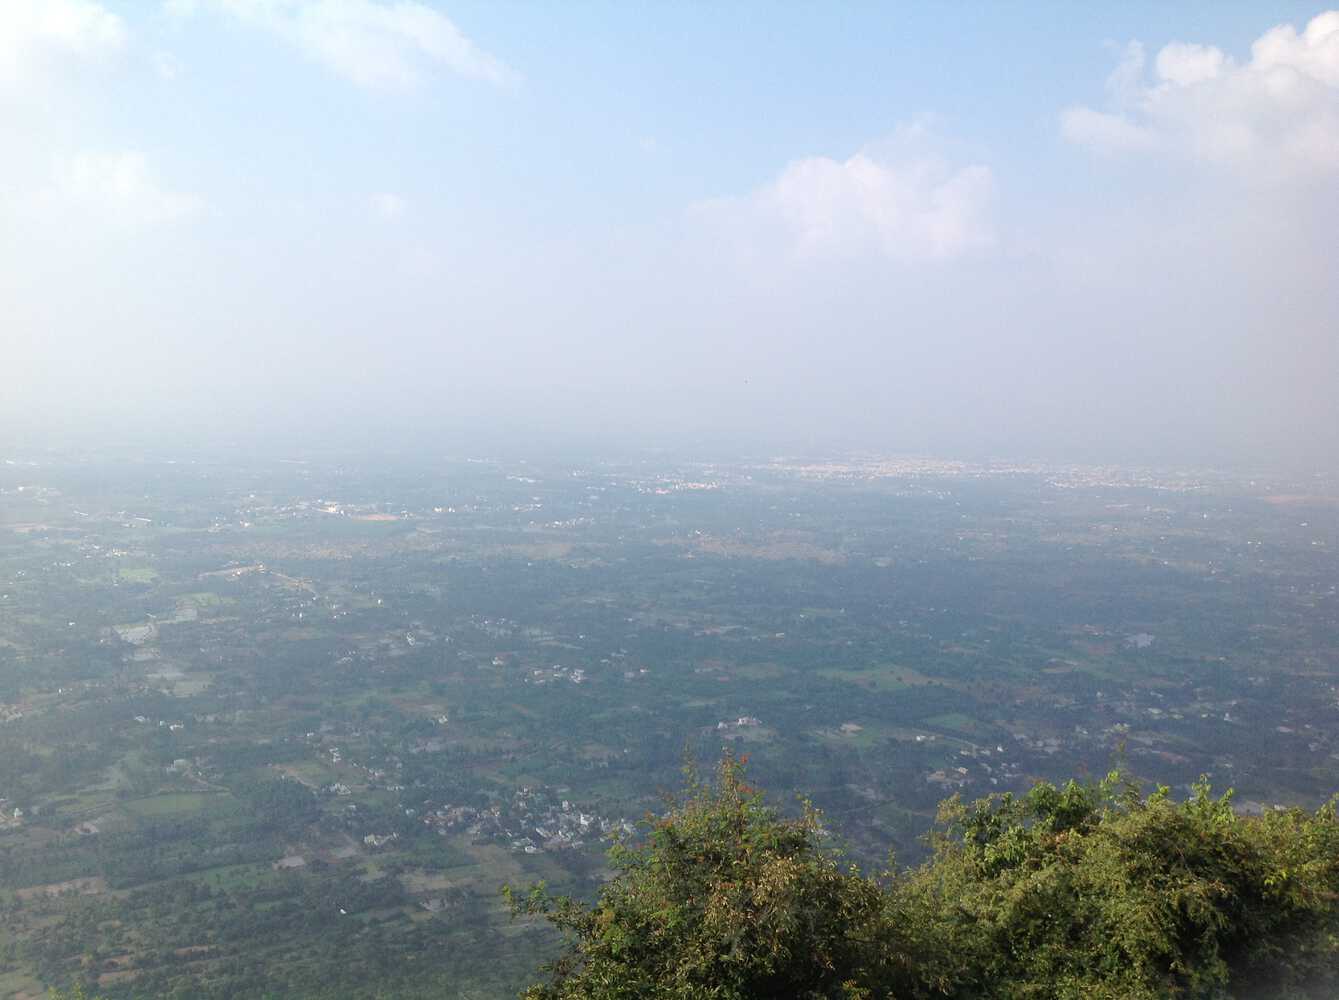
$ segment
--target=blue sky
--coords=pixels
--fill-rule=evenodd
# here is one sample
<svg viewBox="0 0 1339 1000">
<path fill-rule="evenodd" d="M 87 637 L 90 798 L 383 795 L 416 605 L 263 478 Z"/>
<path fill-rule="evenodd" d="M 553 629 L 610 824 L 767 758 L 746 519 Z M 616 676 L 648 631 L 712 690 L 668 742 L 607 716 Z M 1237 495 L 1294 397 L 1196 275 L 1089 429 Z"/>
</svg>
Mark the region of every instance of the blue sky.
<svg viewBox="0 0 1339 1000">
<path fill-rule="evenodd" d="M 1293 3 L 674 4 L 431 3 L 408 0 L 4 0 L 0 23 L 0 293 L 8 302 L 11 369 L 0 413 L 27 429 L 98 425 L 266 429 L 317 409 L 354 424 L 646 440 L 1057 456 L 1330 461 L 1339 448 L 1329 376 L 1339 365 L 1330 260 L 1339 204 L 1339 14 Z"/>
</svg>

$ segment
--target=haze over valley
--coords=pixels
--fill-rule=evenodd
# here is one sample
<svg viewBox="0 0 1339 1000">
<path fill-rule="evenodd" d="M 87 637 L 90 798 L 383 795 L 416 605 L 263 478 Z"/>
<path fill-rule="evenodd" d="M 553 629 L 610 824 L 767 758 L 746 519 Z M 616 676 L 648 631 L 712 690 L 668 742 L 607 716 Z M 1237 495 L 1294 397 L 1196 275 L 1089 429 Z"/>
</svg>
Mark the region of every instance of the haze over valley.
<svg viewBox="0 0 1339 1000">
<path fill-rule="evenodd" d="M 973 998 L 1334 996 L 1339 892 L 1339 340 L 1339 13 L 1303 4 L 542 5 L 410 0 L 0 0 L 0 998 L 363 998 L 904 997 Z"/>
</svg>

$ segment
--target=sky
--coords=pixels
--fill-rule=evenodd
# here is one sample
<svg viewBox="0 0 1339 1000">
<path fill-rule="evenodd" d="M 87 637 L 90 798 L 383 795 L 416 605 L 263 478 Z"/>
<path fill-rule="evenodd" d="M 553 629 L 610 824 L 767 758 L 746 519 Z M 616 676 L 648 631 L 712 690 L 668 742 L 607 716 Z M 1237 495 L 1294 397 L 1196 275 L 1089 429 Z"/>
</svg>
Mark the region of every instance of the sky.
<svg viewBox="0 0 1339 1000">
<path fill-rule="evenodd" d="M 470 440 L 894 453 L 1097 461 L 1278 464 L 1333 472 L 1339 449 L 1339 12 L 1300 3 L 536 3 L 384 0 L 0 0 L 0 438 L 130 433 L 180 438 Z"/>
</svg>

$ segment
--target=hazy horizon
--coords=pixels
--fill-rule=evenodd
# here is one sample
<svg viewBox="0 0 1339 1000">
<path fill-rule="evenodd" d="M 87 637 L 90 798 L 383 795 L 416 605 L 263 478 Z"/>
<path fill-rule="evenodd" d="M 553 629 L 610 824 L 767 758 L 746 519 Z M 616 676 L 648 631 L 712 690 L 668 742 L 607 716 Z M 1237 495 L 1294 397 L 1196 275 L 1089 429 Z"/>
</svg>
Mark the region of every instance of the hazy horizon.
<svg viewBox="0 0 1339 1000">
<path fill-rule="evenodd" d="M 1300 3 L 977 6 L 646 8 L 317 0 L 9 0 L 0 14 L 0 302 L 3 306 L 0 444 L 107 439 L 418 442 L 454 440 L 799 452 L 860 451 L 1103 462 L 1239 463 L 1334 471 L 1339 450 L 1339 288 L 1333 279 L 1339 212 L 1339 12 Z"/>
</svg>

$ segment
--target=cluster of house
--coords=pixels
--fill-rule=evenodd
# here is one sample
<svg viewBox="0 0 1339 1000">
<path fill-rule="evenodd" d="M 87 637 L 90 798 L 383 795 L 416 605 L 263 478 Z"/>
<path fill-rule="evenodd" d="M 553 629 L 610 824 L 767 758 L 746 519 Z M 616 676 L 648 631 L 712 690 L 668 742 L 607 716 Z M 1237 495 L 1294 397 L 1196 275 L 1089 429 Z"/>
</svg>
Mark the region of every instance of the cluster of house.
<svg viewBox="0 0 1339 1000">
<path fill-rule="evenodd" d="M 1009 782 L 1022 777 L 1019 764 L 1003 759 L 1006 750 L 1002 744 L 993 747 L 970 745 L 957 751 L 957 761 L 924 775 L 927 782 L 948 789 L 961 788 L 979 777 L 989 781 L 990 785 L 997 787 L 1003 782 Z M 1015 740 L 1027 742 L 1026 736 L 1016 735 Z M 1056 741 L 1045 741 L 1043 748 L 1048 744 Z M 917 741 L 921 743 L 922 737 L 916 736 Z"/>
<path fill-rule="evenodd" d="M 1240 724 L 1247 705 L 1239 698 L 1223 698 L 1207 688 L 1197 688 L 1187 696 L 1157 690 L 1095 691 L 1095 701 L 1086 707 L 1071 698 L 1056 701 L 1056 708 L 1082 710 L 1102 722 L 1073 725 L 1071 731 L 1042 734 L 1014 732 L 1014 752 L 1048 757 L 1122 745 L 1129 756 L 1154 758 L 1159 765 L 1188 766 L 1194 762 L 1185 749 L 1186 741 L 1178 731 L 1194 723 Z M 971 757 L 977 762 L 956 761 L 923 775 L 927 782 L 954 790 L 984 777 L 994 786 L 1022 776 L 1017 766 L 987 759 L 992 755 L 988 748 L 976 747 L 959 751 L 959 757 Z M 1272 727 L 1277 738 L 1316 754 L 1327 753 L 1339 759 L 1330 735 L 1323 728 L 1312 723 L 1287 719 Z M 1151 636 L 1141 633 L 1126 638 L 1130 647 L 1145 648 L 1153 641 Z M 1218 754 L 1212 765 L 1231 770 L 1234 762 L 1229 754 Z M 1268 683 L 1264 676 L 1249 676 L 1245 680 L 1256 688 Z M 1004 749 L 995 747 L 996 756 Z"/>
<path fill-rule="evenodd" d="M 184 722 L 163 720 L 156 720 L 156 727 L 165 728 L 172 732 L 179 732 L 185 730 Z M 133 720 L 138 724 L 147 724 L 154 723 L 155 720 L 143 715 L 136 715 Z"/>
<path fill-rule="evenodd" d="M 565 667 L 560 664 L 555 664 L 548 668 L 536 668 L 532 669 L 529 676 L 525 678 L 525 682 L 541 685 L 554 681 L 566 680 L 576 684 L 582 684 L 586 679 L 586 671 L 582 668 L 571 668 Z"/>
<path fill-rule="evenodd" d="M 325 750 L 333 765 L 342 765 L 365 773 L 368 778 L 369 785 L 373 785 L 385 779 L 387 773 L 384 769 L 372 767 L 352 760 L 345 760 L 343 753 L 338 747 L 331 747 Z M 398 767 L 398 758 L 395 762 Z M 308 734 L 309 737 L 315 734 Z"/>
<path fill-rule="evenodd" d="M 24 817 L 24 810 L 13 805 L 9 799 L 0 798 L 0 829 L 16 827 L 22 824 Z"/>
<path fill-rule="evenodd" d="M 758 718 L 750 716 L 741 716 L 733 720 L 727 720 L 718 722 L 715 728 L 718 735 L 725 739 L 734 739 L 741 735 L 743 731 L 762 727 L 762 722 Z"/>
<path fill-rule="evenodd" d="M 632 484 L 639 494 L 661 496 L 684 492 L 715 491 L 721 488 L 720 483 L 716 481 L 706 481 L 686 480 L 675 477 L 660 477 L 651 482 L 633 482 Z"/>
<path fill-rule="evenodd" d="M 421 821 L 444 836 L 448 831 L 461 830 L 475 842 L 504 842 L 516 851 L 530 854 L 580 848 L 591 838 L 634 833 L 636 828 L 626 819 L 611 819 L 583 811 L 566 799 L 559 800 L 546 791 L 523 788 L 517 792 L 512 802 L 507 804 L 496 803 L 486 807 L 447 804 L 427 811 Z"/>
</svg>

